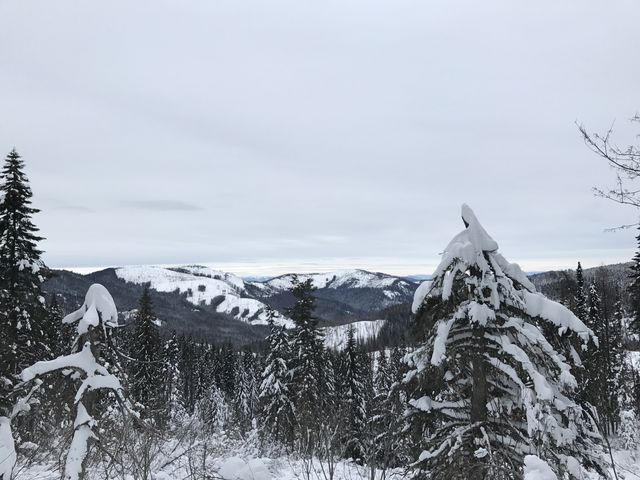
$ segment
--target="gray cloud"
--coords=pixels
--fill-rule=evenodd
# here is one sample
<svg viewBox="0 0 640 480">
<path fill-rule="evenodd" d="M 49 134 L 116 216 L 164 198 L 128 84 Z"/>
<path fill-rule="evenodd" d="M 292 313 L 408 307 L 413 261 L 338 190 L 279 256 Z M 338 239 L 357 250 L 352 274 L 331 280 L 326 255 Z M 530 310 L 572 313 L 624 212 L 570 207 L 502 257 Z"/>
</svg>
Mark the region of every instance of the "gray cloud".
<svg viewBox="0 0 640 480">
<path fill-rule="evenodd" d="M 45 237 L 46 261 L 54 267 L 153 263 L 210 262 L 246 272 L 253 271 L 352 266 L 409 273 L 429 271 L 452 236 L 461 229 L 459 204 L 469 202 L 508 258 L 530 270 L 624 260 L 632 256 L 635 232 L 603 233 L 607 227 L 634 222 L 638 213 L 592 197 L 591 186 L 613 182 L 613 173 L 583 146 L 574 123 L 576 119 L 601 132 L 615 119 L 621 144 L 636 141 L 624 120 L 639 108 L 637 48 L 640 5 L 632 2 L 557 2 L 550 0 L 526 4 L 497 0 L 479 3 L 471 0 L 314 2 L 243 0 L 164 2 L 155 0 L 90 2 L 0 2 L 0 106 L 0 152 L 16 146 L 25 159 L 40 214 L 35 219 Z"/>
<path fill-rule="evenodd" d="M 180 201 L 172 200 L 166 199 L 168 200 L 132 200 L 119 202 L 121 203 L 119 204 L 129 208 L 145 210 L 166 212 L 167 211 L 185 212 L 192 211 L 201 211 L 204 209 L 196 205 Z"/>
</svg>

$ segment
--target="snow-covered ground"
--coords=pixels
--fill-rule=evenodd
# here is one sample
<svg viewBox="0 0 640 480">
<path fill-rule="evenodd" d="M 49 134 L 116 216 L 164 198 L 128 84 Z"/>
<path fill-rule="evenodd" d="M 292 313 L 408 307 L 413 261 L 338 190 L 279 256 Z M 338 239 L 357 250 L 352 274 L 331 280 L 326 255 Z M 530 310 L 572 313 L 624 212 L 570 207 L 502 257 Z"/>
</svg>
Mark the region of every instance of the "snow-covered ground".
<svg viewBox="0 0 640 480">
<path fill-rule="evenodd" d="M 187 300 L 195 305 L 209 305 L 214 304 L 216 311 L 230 315 L 239 320 L 256 325 L 265 325 L 267 321 L 266 305 L 258 300 L 247 297 L 244 281 L 235 275 L 200 266 L 183 266 L 170 269 L 157 266 L 128 266 L 115 269 L 116 274 L 120 279 L 137 284 L 149 283 L 150 287 L 160 292 L 172 292 L 177 291 L 186 295 Z M 292 326 L 292 321 L 277 312 L 276 323 Z"/>
<path fill-rule="evenodd" d="M 349 329 L 353 327 L 356 341 L 364 341 L 375 338 L 386 321 L 384 320 L 376 320 L 372 321 L 361 321 L 348 324 L 330 327 L 326 327 L 322 329 L 325 336 L 325 345 L 327 348 L 341 350 L 346 344 Z"/>
<path fill-rule="evenodd" d="M 152 463 L 158 466 L 152 469 L 151 480 L 179 480 L 191 478 L 209 478 L 221 480 L 328 480 L 327 464 L 316 459 L 311 460 L 284 456 L 266 457 L 241 451 L 237 452 L 227 452 L 221 455 L 214 450 L 212 455 L 196 458 L 203 453 L 197 448 L 188 452 L 181 452 L 176 456 L 162 456 Z M 640 452 L 614 450 L 613 454 L 616 465 L 617 478 L 621 480 L 640 480 L 640 464 L 638 460 Z M 59 480 L 60 473 L 55 464 L 35 463 L 28 466 L 19 466 L 14 474 L 14 480 Z M 338 461 L 335 467 L 334 480 L 371 480 L 370 472 L 367 468 L 348 461 Z M 527 470 L 526 480 L 556 480 L 557 477 L 549 475 L 544 466 L 532 463 Z M 375 479 L 397 480 L 412 478 L 401 469 L 387 471 L 384 478 L 381 471 L 377 471 Z M 97 468 L 89 471 L 88 479 L 105 480 L 104 472 Z M 134 475 L 126 475 L 122 478 L 126 480 L 136 480 Z M 206 472 L 206 476 L 198 476 L 195 470 Z M 615 478 L 611 469 L 611 478 Z"/>
<path fill-rule="evenodd" d="M 214 434 L 208 439 L 186 444 L 170 439 L 158 449 L 152 448 L 149 464 L 150 480 L 212 479 L 221 480 L 328 480 L 328 463 L 317 458 L 306 458 L 280 455 L 264 456 L 260 455 L 253 446 L 232 441 L 219 434 Z M 61 475 L 58 465 L 53 462 L 19 464 L 14 472 L 13 480 L 59 480 Z M 114 478 L 125 480 L 135 480 L 141 477 L 136 473 L 141 466 L 138 459 L 133 461 L 128 467 L 109 470 L 113 465 L 97 463 L 88 468 L 87 479 L 104 480 Z M 371 474 L 369 469 L 349 461 L 335 461 L 333 480 L 371 480 Z M 384 477 L 381 471 L 376 471 L 375 479 L 398 480 L 406 477 L 400 469 L 386 471 Z"/>
</svg>

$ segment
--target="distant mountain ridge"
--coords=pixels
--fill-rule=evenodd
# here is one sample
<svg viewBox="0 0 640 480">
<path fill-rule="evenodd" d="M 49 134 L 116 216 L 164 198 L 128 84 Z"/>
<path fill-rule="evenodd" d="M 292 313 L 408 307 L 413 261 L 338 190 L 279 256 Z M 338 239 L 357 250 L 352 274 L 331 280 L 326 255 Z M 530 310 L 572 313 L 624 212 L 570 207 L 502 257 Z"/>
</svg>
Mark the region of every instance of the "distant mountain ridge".
<svg viewBox="0 0 640 480">
<path fill-rule="evenodd" d="M 287 274 L 261 281 L 241 278 L 233 274 L 198 265 L 186 265 L 177 267 L 137 266 L 109 268 L 84 275 L 62 270 L 54 271 L 54 276 L 45 282 L 44 288 L 48 295 L 57 294 L 66 313 L 79 307 L 89 286 L 93 283 L 101 283 L 112 293 L 123 320 L 131 317 L 137 307 L 144 285 L 149 283 L 156 313 L 165 331 L 176 331 L 218 342 L 247 343 L 264 339 L 267 332 L 266 323 L 267 305 L 277 310 L 277 322 L 291 327 L 291 321 L 286 315 L 286 309 L 294 304 L 295 299 L 289 291 L 294 274 Z M 334 272 L 298 274 L 300 281 L 310 279 L 315 287 L 316 315 L 322 328 L 333 327 L 360 322 L 357 326 L 368 337 L 375 336 L 383 325 L 380 319 L 390 319 L 385 327 L 407 329 L 413 296 L 420 283 L 407 278 L 362 270 L 343 270 Z M 559 270 L 533 274 L 529 277 L 539 291 L 552 298 L 556 298 L 566 289 L 567 279 L 575 279 L 575 270 Z M 604 266 L 609 275 L 624 288 L 629 284 L 629 263 Z M 337 345 L 342 342 L 347 327 L 325 330 Z M 597 267 L 584 270 L 587 283 L 594 278 Z M 415 275 L 416 280 L 429 279 L 428 275 Z"/>
<path fill-rule="evenodd" d="M 54 271 L 54 276 L 45 283 L 45 292 L 62 296 L 63 307 L 67 312 L 76 309 L 81 303 L 87 288 L 93 283 L 102 283 L 112 293 L 123 319 L 131 317 L 145 284 L 150 286 L 157 315 L 164 329 L 204 336 L 213 341 L 228 341 L 243 343 L 261 339 L 266 334 L 267 306 L 276 309 L 276 322 L 290 327 L 292 323 L 286 315 L 286 308 L 292 306 L 295 300 L 289 291 L 293 277 L 292 273 L 263 281 L 248 281 L 229 273 L 198 265 L 185 265 L 176 267 L 144 266 L 133 266 L 110 268 L 84 275 L 66 271 Z M 379 312 L 389 307 L 410 302 L 417 284 L 398 277 L 361 270 L 347 270 L 329 273 L 297 275 L 302 280 L 311 279 L 316 289 L 316 314 L 322 326 L 338 325 L 363 320 L 377 320 Z"/>
</svg>

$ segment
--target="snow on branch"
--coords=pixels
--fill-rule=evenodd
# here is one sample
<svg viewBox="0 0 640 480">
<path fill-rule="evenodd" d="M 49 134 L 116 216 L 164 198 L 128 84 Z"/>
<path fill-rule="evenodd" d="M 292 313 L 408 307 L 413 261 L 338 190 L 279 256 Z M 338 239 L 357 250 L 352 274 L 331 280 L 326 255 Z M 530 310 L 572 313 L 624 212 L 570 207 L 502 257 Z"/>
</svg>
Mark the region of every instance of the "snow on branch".
<svg viewBox="0 0 640 480">
<path fill-rule="evenodd" d="M 41 383 L 40 377 L 61 370 L 73 369 L 80 374 L 69 378 L 81 378 L 82 382 L 75 396 L 76 416 L 74 423 L 74 432 L 67 456 L 64 475 L 64 480 L 77 480 L 83 477 L 84 464 L 88 451 L 89 441 L 96 438 L 93 430 L 97 422 L 86 409 L 82 401 L 87 392 L 102 389 L 113 390 L 120 405 L 125 405 L 122 386 L 118 378 L 109 372 L 105 366 L 99 363 L 93 349 L 98 345 L 93 343 L 96 337 L 91 334 L 96 328 L 105 331 L 109 327 L 117 326 L 117 310 L 112 297 L 106 288 L 98 284 L 93 284 L 88 290 L 83 304 L 80 308 L 63 319 L 63 323 L 77 323 L 77 336 L 74 346 L 83 345 L 80 351 L 48 361 L 40 361 L 24 369 L 19 376 L 22 382 L 16 386 L 14 391 L 18 391 L 30 382 L 34 385 L 28 395 L 17 402 L 13 410 L 12 417 L 0 417 L 0 480 L 8 480 L 11 476 L 16 460 L 15 447 L 11 430 L 11 418 L 21 412 L 29 410 L 28 400 Z"/>
<path fill-rule="evenodd" d="M 547 298 L 539 293 L 522 292 L 526 307 L 526 312 L 533 317 L 539 317 L 557 326 L 561 335 L 565 333 L 569 330 L 577 334 L 586 343 L 591 337 L 598 346 L 598 341 L 593 332 L 567 308 L 563 305 Z"/>
</svg>

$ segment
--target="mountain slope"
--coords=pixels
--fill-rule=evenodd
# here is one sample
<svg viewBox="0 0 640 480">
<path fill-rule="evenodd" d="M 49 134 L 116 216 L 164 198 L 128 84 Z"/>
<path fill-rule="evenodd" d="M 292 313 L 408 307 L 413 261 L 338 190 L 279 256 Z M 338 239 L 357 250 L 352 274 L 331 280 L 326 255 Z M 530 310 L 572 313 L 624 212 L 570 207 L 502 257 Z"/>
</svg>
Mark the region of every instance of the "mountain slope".
<svg viewBox="0 0 640 480">
<path fill-rule="evenodd" d="M 111 292 L 124 320 L 129 319 L 136 309 L 145 283 L 150 285 L 155 310 L 163 328 L 201 337 L 217 342 L 246 343 L 264 338 L 267 306 L 275 308 L 278 323 L 292 326 L 292 321 L 285 316 L 286 308 L 292 306 L 295 300 L 288 290 L 291 285 L 292 275 L 286 275 L 264 282 L 247 282 L 232 274 L 197 265 L 167 268 L 155 266 L 133 266 L 107 269 L 86 275 L 65 271 L 55 271 L 54 276 L 45 283 L 45 292 L 60 295 L 65 313 L 74 310 L 80 305 L 89 286 L 93 283 L 101 283 Z M 322 326 L 336 325 L 363 320 L 378 320 L 380 312 L 390 307 L 410 302 L 417 285 L 399 278 L 383 274 L 357 270 L 323 274 L 300 275 L 301 279 L 311 278 L 318 289 L 314 294 L 317 306 L 315 314 Z"/>
<path fill-rule="evenodd" d="M 346 270 L 337 272 L 305 274 L 297 275 L 302 282 L 310 279 L 317 290 L 313 293 L 316 300 L 316 315 L 325 322 L 331 324 L 349 323 L 358 320 L 375 320 L 379 311 L 392 306 L 410 302 L 418 285 L 404 279 L 386 274 L 361 270 Z M 289 292 L 294 275 L 288 274 L 263 282 L 247 283 L 247 290 L 256 298 L 280 310 L 293 303 L 293 298 Z"/>
<path fill-rule="evenodd" d="M 374 320 L 372 321 L 359 321 L 348 324 L 322 328 L 324 339 L 324 343 L 327 348 L 338 350 L 342 350 L 346 345 L 349 328 L 354 328 L 354 337 L 357 342 L 362 342 L 375 339 L 386 322 L 386 320 Z"/>
<path fill-rule="evenodd" d="M 267 328 L 247 324 L 211 310 L 210 308 L 197 307 L 180 295 L 152 290 L 151 295 L 155 312 L 166 331 L 175 331 L 216 342 L 246 343 L 263 339 Z M 111 268 L 85 275 L 61 270 L 54 271 L 52 277 L 45 282 L 44 289 L 48 295 L 57 294 L 65 313 L 75 310 L 82 304 L 85 293 L 92 283 L 101 283 L 111 292 L 120 313 L 125 317 L 137 308 L 143 289 L 142 285 L 127 283 L 117 276 L 115 269 Z"/>
<path fill-rule="evenodd" d="M 212 308 L 214 311 L 253 325 L 267 325 L 266 304 L 249 296 L 246 290 L 244 281 L 235 275 L 210 269 L 206 267 L 189 265 L 181 267 L 169 268 L 154 266 L 132 266 L 117 268 L 114 273 L 124 281 L 136 284 L 148 284 L 153 289 L 159 292 L 171 292 L 185 296 L 186 300 L 196 306 Z M 277 311 L 275 322 L 291 327 L 293 323 Z"/>
</svg>

